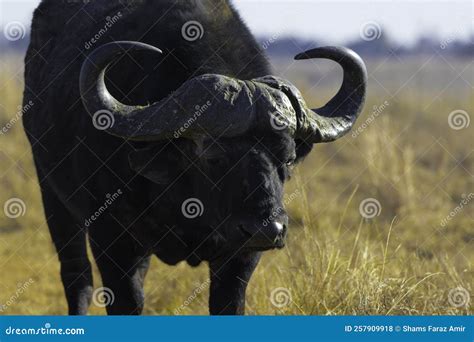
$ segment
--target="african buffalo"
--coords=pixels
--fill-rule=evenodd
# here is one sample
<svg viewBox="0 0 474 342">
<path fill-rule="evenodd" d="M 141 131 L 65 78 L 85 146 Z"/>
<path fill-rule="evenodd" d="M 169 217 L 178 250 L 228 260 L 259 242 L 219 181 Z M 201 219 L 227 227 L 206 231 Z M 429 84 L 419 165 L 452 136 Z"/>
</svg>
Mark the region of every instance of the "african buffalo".
<svg viewBox="0 0 474 342">
<path fill-rule="evenodd" d="M 367 77 L 364 63 L 353 51 L 338 47 L 321 47 L 299 54 L 296 59 L 324 58 L 334 60 L 342 66 L 345 75 L 340 90 L 324 107 L 313 110 L 308 108 L 298 90 L 288 81 L 271 75 L 269 64 L 256 41 L 231 4 L 224 0 L 172 0 L 73 1 L 43 0 L 34 13 L 30 45 L 26 55 L 24 103 L 36 103 L 24 116 L 24 127 L 32 147 L 48 226 L 59 257 L 62 278 L 70 314 L 85 314 L 91 301 L 93 282 L 86 244 L 88 238 L 104 284 L 116 297 L 106 307 L 108 314 L 140 314 L 144 303 L 143 284 L 152 254 L 171 266 L 185 259 L 192 266 L 208 261 L 211 281 L 209 306 L 210 314 L 244 314 L 246 285 L 265 250 L 283 247 L 289 221 L 282 204 L 284 182 L 288 179 L 292 167 L 309 153 L 313 144 L 335 140 L 349 131 L 364 104 Z"/>
</svg>

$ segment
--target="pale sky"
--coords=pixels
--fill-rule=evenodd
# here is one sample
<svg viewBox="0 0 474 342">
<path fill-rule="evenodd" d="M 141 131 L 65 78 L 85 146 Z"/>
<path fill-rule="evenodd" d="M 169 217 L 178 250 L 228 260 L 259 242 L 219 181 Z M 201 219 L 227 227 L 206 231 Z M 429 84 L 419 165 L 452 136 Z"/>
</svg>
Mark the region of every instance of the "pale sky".
<svg viewBox="0 0 474 342">
<path fill-rule="evenodd" d="M 436 1 L 418 0 L 414 1 L 398 0 L 325 0 L 232 0 L 252 31 L 258 35 L 277 36 L 294 35 L 311 39 L 323 39 L 324 41 L 336 43 L 358 38 L 361 27 L 368 22 L 376 22 L 395 42 L 410 44 L 422 35 L 432 36 L 436 39 L 453 39 L 458 38 L 467 40 L 473 31 L 473 20 L 474 16 L 473 1 L 469 0 L 454 0 Z M 31 13 L 40 0 L 0 0 L 0 26 L 12 21 L 21 21 L 28 25 L 31 19 Z"/>
</svg>

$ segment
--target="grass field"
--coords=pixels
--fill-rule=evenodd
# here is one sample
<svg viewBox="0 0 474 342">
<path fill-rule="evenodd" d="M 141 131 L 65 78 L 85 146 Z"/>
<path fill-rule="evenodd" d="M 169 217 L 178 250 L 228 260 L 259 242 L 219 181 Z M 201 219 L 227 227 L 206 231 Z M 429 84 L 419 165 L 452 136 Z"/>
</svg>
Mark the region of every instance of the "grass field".
<svg viewBox="0 0 474 342">
<path fill-rule="evenodd" d="M 289 241 L 285 250 L 266 252 L 249 285 L 247 307 L 248 314 L 361 315 L 395 314 L 406 315 L 473 314 L 474 266 L 474 123 L 460 129 L 465 124 L 448 121 L 449 114 L 457 110 L 450 118 L 470 119 L 474 112 L 473 84 L 474 80 L 474 63 L 467 61 L 450 61 L 429 57 L 418 60 L 389 59 L 369 62 L 369 97 L 363 114 L 352 133 L 335 143 L 316 146 L 305 162 L 298 167 L 287 188 L 287 205 L 291 219 Z M 12 198 L 20 198 L 25 204 L 26 211 L 16 219 L 0 214 L 0 314 L 65 314 L 67 310 L 59 275 L 59 264 L 45 224 L 38 186 L 29 146 L 19 121 L 11 124 L 21 102 L 22 88 L 20 58 L 2 58 L 0 80 L 0 126 L 13 126 L 0 136 L 0 205 Z M 171 268 L 154 259 L 146 281 L 145 314 L 173 314 L 181 307 L 180 314 L 207 314 L 208 278 L 206 265 L 193 269 L 183 263 Z M 331 63 L 318 63 L 319 70 L 308 61 L 297 65 L 276 64 L 276 69 L 299 85 L 313 105 L 320 105 L 334 93 L 338 81 Z M 105 314 L 104 308 L 92 305 L 90 313 Z M 100 277 L 95 269 L 95 287 L 100 287 Z"/>
</svg>

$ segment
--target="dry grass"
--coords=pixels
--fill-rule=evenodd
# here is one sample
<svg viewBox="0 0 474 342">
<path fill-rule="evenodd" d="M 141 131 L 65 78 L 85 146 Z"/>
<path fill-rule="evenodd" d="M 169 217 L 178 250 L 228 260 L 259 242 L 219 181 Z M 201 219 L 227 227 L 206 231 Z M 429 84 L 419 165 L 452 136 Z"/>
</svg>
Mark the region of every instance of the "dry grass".
<svg viewBox="0 0 474 342">
<path fill-rule="evenodd" d="M 441 222 L 474 188 L 473 124 L 468 128 L 457 131 L 448 128 L 447 115 L 457 108 L 473 114 L 472 88 L 459 78 L 439 94 L 468 64 L 457 62 L 454 70 L 442 62 L 431 63 L 415 74 L 422 63 L 415 62 L 405 63 L 391 62 L 380 65 L 376 62 L 370 64 L 369 70 L 377 80 L 370 79 L 369 97 L 364 116 L 357 122 L 358 127 L 371 115 L 373 107 L 389 103 L 373 122 L 355 138 L 349 135 L 336 143 L 316 146 L 312 154 L 297 170 L 288 187 L 288 194 L 293 196 L 288 205 L 292 223 L 287 249 L 266 253 L 249 285 L 247 310 L 251 314 L 311 314 L 326 315 L 395 314 L 404 315 L 473 314 L 473 299 L 467 306 L 455 307 L 449 300 L 450 290 L 461 287 L 473 294 L 474 228 L 474 203 L 469 203 L 443 228 Z M 43 216 L 38 186 L 29 147 L 20 123 L 16 123 L 5 135 L 0 135 L 0 204 L 13 197 L 21 198 L 26 204 L 26 214 L 14 220 L 0 214 L 0 305 L 13 297 L 19 285 L 31 278 L 34 282 L 11 303 L 4 308 L 4 314 L 65 314 L 66 307 L 59 275 L 59 267 Z M 208 278 L 205 265 L 193 269 L 183 264 L 171 268 L 154 259 L 146 283 L 146 314 L 171 314 Z M 21 73 L 14 77 L 19 67 L 17 62 L 2 60 L 0 91 L 0 122 L 2 127 L 14 116 L 21 99 Z M 364 219 L 359 212 L 359 205 L 365 198 L 376 198 L 381 204 L 381 214 L 372 219 Z M 207 288 L 182 310 L 182 314 L 207 314 Z M 297 84 L 308 89 L 313 80 L 305 79 L 307 64 L 289 69 L 285 74 L 299 79 Z M 273 289 L 280 288 L 292 299 L 285 305 L 273 305 L 271 298 Z M 334 90 L 334 85 L 323 81 L 318 88 L 318 101 L 323 101 Z M 472 66 L 462 74 L 472 82 Z M 104 314 L 103 308 L 91 307 L 92 314 Z M 95 269 L 95 284 L 99 287 L 100 279 Z M 275 297 L 283 302 L 285 297 Z"/>
</svg>

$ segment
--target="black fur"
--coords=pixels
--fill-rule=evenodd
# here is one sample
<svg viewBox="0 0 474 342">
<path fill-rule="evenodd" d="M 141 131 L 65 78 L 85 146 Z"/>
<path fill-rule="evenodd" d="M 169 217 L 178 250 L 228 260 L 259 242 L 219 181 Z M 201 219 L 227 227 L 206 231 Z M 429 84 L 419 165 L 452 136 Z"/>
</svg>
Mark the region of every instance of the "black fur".
<svg viewBox="0 0 474 342">
<path fill-rule="evenodd" d="M 79 71 L 85 56 L 97 46 L 115 40 L 141 41 L 162 49 L 165 57 L 141 53 L 122 58 L 107 72 L 107 81 L 110 91 L 122 102 L 133 104 L 152 103 L 166 96 L 189 78 L 204 73 L 217 73 L 245 79 L 271 74 L 266 60 L 248 29 L 227 1 L 207 0 L 158 1 L 154 0 L 128 1 L 96 0 L 86 4 L 82 1 L 43 0 L 33 16 L 31 42 L 26 57 L 24 102 L 33 101 L 35 105 L 24 116 L 24 127 L 31 144 L 41 188 L 46 217 L 61 265 L 61 272 L 70 314 L 85 314 L 91 301 L 92 285 L 91 268 L 86 249 L 86 241 L 88 237 L 105 286 L 115 293 L 115 302 L 107 307 L 108 314 L 139 314 L 143 307 L 143 281 L 148 267 L 150 255 L 156 255 L 167 264 L 175 264 L 183 260 L 194 266 L 205 260 L 210 263 L 211 281 L 210 313 L 215 314 L 240 314 L 244 312 L 246 285 L 259 259 L 259 251 L 245 248 L 245 240 L 237 226 L 243 217 L 262 221 L 282 205 L 283 182 L 289 177 L 289 165 L 309 152 L 310 146 L 295 147 L 295 142 L 284 132 L 251 132 L 239 138 L 208 140 L 195 142 L 183 139 L 151 143 L 136 143 L 108 135 L 94 127 L 81 102 L 78 86 Z M 181 26 L 190 19 L 202 23 L 204 30 L 202 39 L 192 42 L 184 40 L 181 34 Z M 203 215 L 195 219 L 186 219 L 181 212 L 182 201 L 192 197 L 201 200 L 204 206 Z M 121 18 L 87 50 L 86 43 L 103 28 L 107 17 L 115 17 L 119 12 Z M 91 217 L 109 198 L 115 199 L 94 221 Z"/>
</svg>

